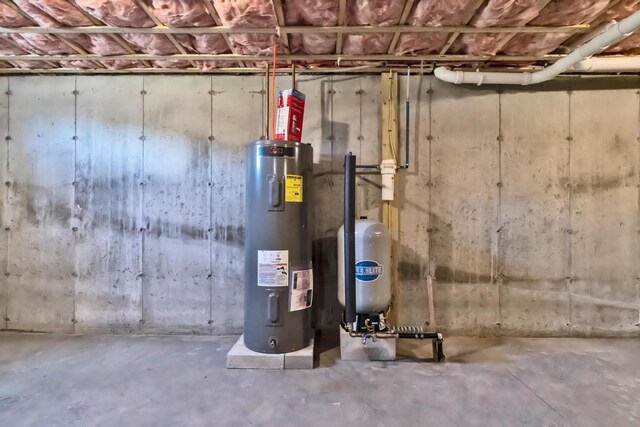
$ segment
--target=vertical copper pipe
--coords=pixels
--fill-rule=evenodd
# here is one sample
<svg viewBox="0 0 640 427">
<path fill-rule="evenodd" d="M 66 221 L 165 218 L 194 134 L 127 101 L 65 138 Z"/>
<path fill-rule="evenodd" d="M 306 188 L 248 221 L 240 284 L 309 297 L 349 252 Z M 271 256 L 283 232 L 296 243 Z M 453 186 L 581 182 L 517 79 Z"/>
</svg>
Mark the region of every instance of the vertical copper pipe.
<svg viewBox="0 0 640 427">
<path fill-rule="evenodd" d="M 275 81 L 276 69 L 277 65 L 276 64 L 277 46 L 275 43 L 273 46 L 273 68 L 271 84 L 271 106 L 272 110 L 271 115 L 272 113 L 271 120 L 271 138 L 275 140 L 276 127 L 275 123 L 276 117 L 276 109 L 275 105 L 276 101 L 275 94 Z"/>
<path fill-rule="evenodd" d="M 265 140 L 270 140 L 270 127 L 269 123 L 270 117 L 270 99 L 269 101 L 270 96 L 269 81 L 269 65 L 267 61 L 265 64 L 265 78 L 264 89 L 265 87 L 264 96 L 264 117 L 265 121 L 264 126 L 264 136 Z"/>
<path fill-rule="evenodd" d="M 293 89 L 297 89 L 296 86 L 296 75 L 295 64 L 292 64 L 291 69 L 292 67 L 292 87 Z"/>
</svg>

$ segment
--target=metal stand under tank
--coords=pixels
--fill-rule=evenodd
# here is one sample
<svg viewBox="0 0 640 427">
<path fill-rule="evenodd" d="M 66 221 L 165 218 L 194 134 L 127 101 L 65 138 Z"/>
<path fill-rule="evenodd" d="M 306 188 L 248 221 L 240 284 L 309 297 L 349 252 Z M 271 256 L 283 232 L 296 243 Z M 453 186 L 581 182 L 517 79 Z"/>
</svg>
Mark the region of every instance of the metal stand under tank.
<svg viewBox="0 0 640 427">
<path fill-rule="evenodd" d="M 312 338 L 311 319 L 311 306 L 313 299 L 313 275 L 311 261 L 310 215 L 313 151 L 311 146 L 303 143 L 267 140 L 254 142 L 247 147 L 246 157 L 245 262 L 244 342 L 249 350 L 262 353 L 288 353 L 308 347 Z"/>
</svg>

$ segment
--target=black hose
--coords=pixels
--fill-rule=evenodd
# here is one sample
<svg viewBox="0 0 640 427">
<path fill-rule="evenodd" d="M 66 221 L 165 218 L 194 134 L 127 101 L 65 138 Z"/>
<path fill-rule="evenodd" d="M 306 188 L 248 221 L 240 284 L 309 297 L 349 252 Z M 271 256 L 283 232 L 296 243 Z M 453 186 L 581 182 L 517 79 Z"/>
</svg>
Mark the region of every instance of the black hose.
<svg viewBox="0 0 640 427">
<path fill-rule="evenodd" d="M 344 171 L 344 267 L 345 275 L 344 279 L 345 285 L 345 306 L 344 321 L 347 323 L 354 323 L 356 319 L 356 298 L 355 257 L 355 188 L 356 166 L 356 157 L 350 153 L 345 156 Z"/>
</svg>

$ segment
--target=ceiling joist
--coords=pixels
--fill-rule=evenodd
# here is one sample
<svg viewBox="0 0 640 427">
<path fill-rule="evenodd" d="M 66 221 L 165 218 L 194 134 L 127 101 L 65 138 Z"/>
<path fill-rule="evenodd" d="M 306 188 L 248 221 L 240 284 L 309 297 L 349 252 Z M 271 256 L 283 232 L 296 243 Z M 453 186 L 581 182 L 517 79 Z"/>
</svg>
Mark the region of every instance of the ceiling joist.
<svg viewBox="0 0 640 427">
<path fill-rule="evenodd" d="M 346 21 L 346 0 L 339 0 L 338 19 L 338 27 L 345 27 Z M 334 31 L 333 33 L 337 33 L 336 48 L 336 54 L 342 53 L 343 38 L 343 34 L 338 31 Z M 333 29 L 338 28 L 336 27 L 330 27 Z"/>
<path fill-rule="evenodd" d="M 113 34 L 109 33 L 108 36 L 112 38 L 117 44 L 130 54 L 135 54 L 136 52 L 124 39 L 121 35 L 117 34 Z M 68 0 L 70 4 L 96 26 L 104 26 L 104 24 L 100 21 L 88 13 L 83 9 L 79 7 L 75 0 Z M 144 61 L 143 65 L 146 67 L 151 68 L 152 66 L 148 61 Z"/>
<path fill-rule="evenodd" d="M 465 15 L 461 21 L 468 25 L 473 18 L 475 14 L 485 2 L 485 0 L 476 0 L 476 3 L 472 9 Z M 461 33 L 460 31 L 456 31 L 448 36 L 447 41 L 439 53 L 443 56 L 453 44 Z"/>
<path fill-rule="evenodd" d="M 162 24 L 155 16 L 143 0 L 135 0 L 135 1 L 150 19 L 158 26 Z M 166 34 L 166 36 L 174 47 L 182 54 L 186 54 L 187 53 L 183 46 L 178 42 L 172 34 Z M 196 67 L 196 63 L 191 60 L 188 60 L 192 67 Z"/>
<path fill-rule="evenodd" d="M 222 21 L 219 16 L 212 3 L 208 0 L 202 0 L 202 3 L 207 11 L 208 11 L 213 20 L 217 26 L 213 28 L 218 28 L 223 27 Z M 230 51 L 234 54 L 238 54 L 238 53 L 233 44 L 226 33 L 221 33 Z M 239 66 L 245 68 L 248 66 L 242 61 L 238 61 Z M 196 34 L 198 33 L 191 32 L 188 34 Z"/>
<path fill-rule="evenodd" d="M 332 27 L 310 26 L 284 26 L 279 28 L 251 27 L 227 27 L 223 26 L 207 27 L 168 27 L 163 25 L 147 28 L 131 28 L 104 26 L 76 27 L 49 28 L 41 27 L 20 27 L 14 28 L 0 27 L 0 33 L 80 34 L 193 34 L 279 34 L 309 34 L 320 33 L 324 34 L 365 33 L 449 33 L 453 32 L 464 33 L 588 33 L 591 27 L 587 24 L 580 25 L 554 26 L 537 26 L 515 27 L 510 26 L 494 27 L 450 26 L 424 26 L 396 25 L 380 27 L 372 26 L 336 26 Z"/>
<path fill-rule="evenodd" d="M 143 60 L 157 61 L 161 60 L 178 61 L 202 60 L 207 61 L 237 61 L 241 59 L 251 61 L 263 61 L 270 57 L 263 55 L 210 54 L 186 54 L 164 55 L 138 54 L 104 56 L 92 54 L 78 54 L 74 55 L 0 55 L 0 60 L 14 60 L 29 61 L 48 60 L 52 61 L 67 60 L 126 60 L 130 61 Z M 552 62 L 562 57 L 562 55 L 528 56 L 514 56 L 500 55 L 492 56 L 486 55 L 482 56 L 466 55 L 443 55 L 425 54 L 406 56 L 401 56 L 390 54 L 360 54 L 358 55 L 349 55 L 349 61 L 375 61 L 401 63 L 427 61 L 450 62 L 471 62 L 484 61 L 491 59 L 497 62 L 510 62 L 542 60 L 548 62 Z M 334 54 L 283 54 L 278 57 L 284 61 L 306 61 L 310 62 L 319 61 L 336 61 L 340 58 L 344 59 L 342 55 Z"/>
<path fill-rule="evenodd" d="M 404 7 L 399 23 L 401 25 L 405 25 L 406 21 L 413 6 L 415 0 L 407 0 Z M 395 32 L 392 40 L 387 51 L 390 54 L 394 52 L 397 43 L 402 32 L 397 31 L 399 32 Z"/>
</svg>

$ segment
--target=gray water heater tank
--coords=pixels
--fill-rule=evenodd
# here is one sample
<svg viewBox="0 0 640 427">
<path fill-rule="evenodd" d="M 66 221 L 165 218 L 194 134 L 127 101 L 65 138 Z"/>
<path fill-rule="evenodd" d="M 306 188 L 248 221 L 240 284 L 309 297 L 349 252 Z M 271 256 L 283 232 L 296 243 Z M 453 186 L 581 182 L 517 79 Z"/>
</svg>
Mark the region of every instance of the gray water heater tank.
<svg viewBox="0 0 640 427">
<path fill-rule="evenodd" d="M 250 350 L 266 353 L 284 353 L 298 350 L 309 345 L 312 336 L 311 323 L 311 307 L 313 300 L 313 277 L 311 256 L 310 215 L 313 151 L 311 146 L 303 143 L 270 140 L 254 142 L 247 147 L 246 160 L 245 253 L 244 343 Z"/>
</svg>

